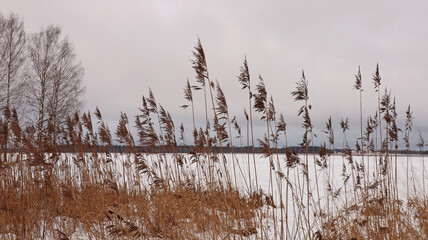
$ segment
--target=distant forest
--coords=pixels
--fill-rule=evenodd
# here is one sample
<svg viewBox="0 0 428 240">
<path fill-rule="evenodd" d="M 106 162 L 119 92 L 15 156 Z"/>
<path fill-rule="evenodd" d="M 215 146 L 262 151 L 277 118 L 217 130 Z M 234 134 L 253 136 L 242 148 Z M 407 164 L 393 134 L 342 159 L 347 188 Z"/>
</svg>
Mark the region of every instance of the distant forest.
<svg viewBox="0 0 428 240">
<path fill-rule="evenodd" d="M 174 153 L 173 149 L 167 146 L 158 146 L 160 147 L 152 148 L 148 149 L 144 147 L 137 147 L 137 152 L 152 153 Z M 194 146 L 190 145 L 183 145 L 177 146 L 176 153 L 190 153 L 194 152 Z M 122 145 L 114 145 L 107 148 L 108 152 L 115 153 L 126 153 L 126 147 Z M 233 147 L 233 152 L 241 154 L 248 153 L 253 154 L 251 145 L 250 147 Z M 428 154 L 428 151 L 421 151 L 409 150 L 409 152 L 406 150 L 397 150 L 396 154 Z M 287 148 L 291 153 L 305 153 L 305 150 L 298 146 L 292 146 Z M 271 153 L 274 154 L 278 153 L 281 154 L 285 154 L 287 150 L 283 147 L 284 148 L 271 148 Z M 322 147 L 318 146 L 313 147 L 308 149 L 308 153 L 314 154 L 312 153 L 318 154 Z M 263 153 L 263 147 L 254 147 L 254 153 L 259 154 Z M 345 149 L 334 149 L 334 154 L 341 154 L 345 152 Z M 220 147 L 213 147 L 210 149 L 214 152 L 221 153 Z M 223 148 L 223 153 L 232 153 L 231 148 Z M 63 146 L 62 147 L 67 153 L 67 150 L 72 151 L 71 147 Z M 328 153 L 332 154 L 333 150 L 325 149 Z M 359 156 L 361 154 L 355 150 L 354 154 Z M 102 152 L 101 147 L 99 146 L 98 152 Z M 371 156 L 377 154 L 374 152 L 370 153 Z M 390 152 L 390 154 L 395 154 L 395 152 Z M 87 152 L 91 152 L 88 149 Z"/>
</svg>

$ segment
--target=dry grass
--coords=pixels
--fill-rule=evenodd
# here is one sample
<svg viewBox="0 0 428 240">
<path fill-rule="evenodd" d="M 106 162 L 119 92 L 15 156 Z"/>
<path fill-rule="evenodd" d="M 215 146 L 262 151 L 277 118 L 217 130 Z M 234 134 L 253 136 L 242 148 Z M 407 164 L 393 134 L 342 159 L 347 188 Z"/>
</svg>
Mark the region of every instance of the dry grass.
<svg viewBox="0 0 428 240">
<path fill-rule="evenodd" d="M 249 198 L 235 190 L 224 188 L 219 185 L 212 186 L 208 189 L 200 189 L 191 181 L 183 182 L 179 185 L 172 184 L 159 186 L 127 188 L 106 173 L 107 169 L 97 169 L 93 164 L 81 165 L 77 174 L 69 172 L 70 168 L 62 170 L 60 166 L 56 165 L 48 169 L 17 163 L 5 167 L 1 170 L 2 178 L 2 184 L 0 190 L 0 234 L 13 233 L 16 238 L 23 239 L 40 239 L 50 238 L 60 233 L 65 239 L 75 237 L 81 234 L 93 239 L 107 239 L 119 237 L 163 238 L 172 239 L 192 239 L 204 237 L 209 238 L 213 236 L 222 237 L 232 234 L 238 236 L 248 236 L 254 234 L 256 230 L 253 220 L 256 214 L 256 210 L 263 205 L 262 196 Z M 80 180 L 76 180 L 76 176 L 80 176 Z"/>
<path fill-rule="evenodd" d="M 65 145 L 52 145 L 53 140 L 47 135 L 43 136 L 42 146 L 37 143 L 38 137 L 31 126 L 22 131 L 22 136 L 13 136 L 16 141 L 8 140 L 8 146 L 15 145 L 13 149 L 3 149 L 0 173 L 1 180 L 0 191 L 0 237 L 15 239 L 44 239 L 49 238 L 72 239 L 82 237 L 90 239 L 133 238 L 156 238 L 179 239 L 220 238 L 235 236 L 250 236 L 257 232 L 254 220 L 259 209 L 266 201 L 261 194 L 246 195 L 233 188 L 214 170 L 209 171 L 206 164 L 200 163 L 196 170 L 205 176 L 212 171 L 213 181 L 203 178 L 195 178 L 196 173 L 186 174 L 182 170 L 183 161 L 199 161 L 206 152 L 197 150 L 192 155 L 184 156 L 178 153 L 173 156 L 176 165 L 167 165 L 167 157 L 165 151 L 176 151 L 175 136 L 160 135 L 167 144 L 148 154 L 149 147 L 160 146 L 156 139 L 160 137 L 144 119 L 139 127 L 141 147 L 136 146 L 127 126 L 128 122 L 126 115 L 122 114 L 116 133 L 118 140 L 125 145 L 123 153 L 110 153 L 109 149 L 112 139 L 110 131 L 104 122 L 100 111 L 96 109 L 95 115 L 98 119 L 97 130 L 92 124 L 89 112 L 79 116 L 77 113 L 68 119 L 67 128 L 58 131 Z M 165 134 L 171 134 L 172 123 L 168 113 L 161 107 L 159 120 Z M 19 123 L 14 122 L 15 132 L 20 132 Z M 212 153 L 209 158 L 218 159 L 216 154 Z M 140 118 L 149 119 L 148 114 Z"/>
<path fill-rule="evenodd" d="M 336 148 L 331 116 L 326 123 L 328 147 L 323 143 L 312 164 L 309 160 L 310 144 L 314 150 L 313 127 L 309 112 L 313 111 L 309 103 L 308 82 L 304 72 L 292 96 L 303 103 L 298 113 L 303 119 L 302 155 L 285 147 L 286 156 L 280 156 L 279 138 L 282 133 L 287 143 L 287 125 L 281 113 L 278 119 L 273 100 L 268 94 L 261 76 L 255 93 L 251 92 L 249 68 L 246 57 L 238 79 L 249 92 L 249 109 L 245 111 L 246 133 L 242 134 L 236 117 L 229 116 L 227 101 L 219 83 L 215 84 L 210 80 L 204 52 L 199 40 L 194 52 L 195 59 L 192 63 L 197 75 L 198 86 L 192 86 L 188 80 L 185 89 L 185 99 L 190 103 L 182 108 L 191 107 L 193 121 L 192 134 L 193 143 L 186 154 L 180 153 L 175 133 L 175 126 L 170 114 L 156 100 L 151 89 L 148 97 L 143 97 L 139 114 L 135 119 L 136 138 L 132 135 L 127 115 L 122 113 L 117 127 L 113 134 L 105 123 L 99 109 L 95 109 L 96 124 L 92 123 L 92 113 L 72 114 L 62 126 L 51 124 L 41 134 L 33 125 L 21 126 L 15 110 L 4 109 L 0 123 L 0 236 L 5 239 L 246 239 L 424 239 L 428 237 L 426 197 L 417 191 L 409 179 L 416 179 L 412 172 L 407 168 L 407 199 L 398 199 L 397 168 L 392 169 L 392 162 L 396 159 L 399 128 L 396 124 L 395 102 L 387 91 L 381 99 L 379 66 L 374 75 L 375 90 L 378 94 L 379 106 L 375 116 L 369 117 L 363 134 L 361 93 L 362 87 L 360 68 L 357 75 L 356 88 L 360 94 L 360 138 L 356 148 L 367 147 L 375 152 L 376 156 L 362 155 L 362 162 L 355 161 L 345 133 L 349 128 L 347 119 L 341 123 L 344 149 L 341 182 L 334 184 L 331 151 Z M 266 128 L 266 134 L 258 140 L 269 165 L 269 186 L 266 193 L 262 192 L 258 183 L 253 128 L 253 110 L 258 113 Z M 195 116 L 193 91 L 204 90 L 205 118 L 204 127 L 198 127 Z M 234 151 L 233 136 L 246 137 L 247 168 L 240 166 Z M 413 118 L 408 107 L 404 141 L 408 150 Z M 377 161 L 374 169 L 366 168 L 365 161 Z M 180 124 L 180 140 L 185 141 L 185 128 Z M 115 141 L 123 146 L 110 153 Z M 309 170 L 310 163 L 318 173 L 313 177 Z M 422 151 L 425 144 L 421 135 L 418 145 Z M 226 161 L 232 161 L 230 171 Z M 231 152 L 227 159 L 224 152 Z M 243 191 L 239 183 L 245 183 Z M 209 116 L 214 118 L 210 124 Z"/>
</svg>

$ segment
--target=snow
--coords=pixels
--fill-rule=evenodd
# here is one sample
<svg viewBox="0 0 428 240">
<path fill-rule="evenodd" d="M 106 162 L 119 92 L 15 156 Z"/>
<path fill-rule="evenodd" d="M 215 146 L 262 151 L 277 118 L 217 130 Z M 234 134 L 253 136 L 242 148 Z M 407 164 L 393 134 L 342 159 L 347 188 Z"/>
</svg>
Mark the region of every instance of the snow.
<svg viewBox="0 0 428 240">
<path fill-rule="evenodd" d="M 306 209 L 307 200 L 306 179 L 303 173 L 304 167 L 300 166 L 290 169 L 288 179 L 284 154 L 275 154 L 270 157 L 264 157 L 260 154 L 255 154 L 255 161 L 257 172 L 258 188 L 268 195 L 272 195 L 276 207 L 265 206 L 263 210 L 267 215 L 263 222 L 264 230 L 268 236 L 272 236 L 274 221 L 279 227 L 280 221 L 279 217 L 281 213 L 280 204 L 280 189 L 282 186 L 282 196 L 284 208 L 288 205 L 289 211 L 289 223 L 291 227 L 298 223 L 296 205 L 297 200 Z M 352 188 L 353 184 L 351 178 L 346 185 L 346 193 L 343 192 L 345 188 L 342 175 L 343 165 L 346 165 L 346 174 L 351 175 L 351 167 L 346 159 L 339 155 L 331 155 L 327 161 L 327 169 L 320 171 L 315 161 L 319 156 L 309 154 L 307 160 L 309 173 L 311 198 L 310 207 L 311 215 L 315 213 L 316 206 L 323 206 L 321 210 L 326 211 L 327 199 L 328 195 L 326 189 L 328 180 L 333 183 L 333 191 L 342 188 L 342 195 L 338 198 L 338 206 L 330 208 L 330 212 L 335 213 L 335 209 L 340 209 L 346 205 L 351 206 L 354 192 Z M 112 173 L 111 178 L 121 187 L 125 186 L 129 189 L 145 183 L 146 177 L 141 182 L 137 173 L 133 155 L 111 153 L 111 155 L 99 154 L 99 161 L 95 163 L 93 154 L 85 154 L 85 162 L 79 162 L 77 156 L 73 154 L 62 154 L 57 164 L 59 168 L 59 173 L 68 171 L 78 183 L 81 177 L 78 170 L 81 164 L 101 164 L 101 169 L 105 174 Z M 397 162 L 397 178 L 399 199 L 405 200 L 407 195 L 407 174 L 408 172 L 412 195 L 424 193 L 422 186 L 423 166 L 424 156 L 413 155 L 409 158 L 405 155 L 391 155 L 389 160 L 393 176 L 395 172 L 395 162 Z M 243 194 L 249 194 L 248 170 L 250 170 L 252 190 L 256 190 L 256 184 L 254 174 L 253 156 L 245 154 L 226 154 L 226 167 L 231 174 L 230 179 L 234 184 L 234 168 L 238 187 Z M 148 165 L 159 170 L 157 165 L 160 160 L 165 160 L 163 165 L 174 166 L 172 154 L 161 155 L 157 154 L 143 154 Z M 366 176 L 371 183 L 374 179 L 376 168 L 375 161 L 379 159 L 374 155 L 365 155 L 364 160 L 364 167 L 370 172 Z M 191 162 L 190 155 L 184 154 L 182 171 L 189 176 L 196 168 L 196 164 Z M 76 225 L 72 239 L 88 239 L 83 227 Z M 163 168 L 164 177 L 172 179 L 176 178 L 174 171 L 168 172 Z M 289 200 L 285 203 L 287 181 L 289 181 Z M 14 239 L 13 234 L 0 235 L 1 239 Z M 354 163 L 362 163 L 361 156 L 353 156 Z M 72 220 L 59 217 L 56 221 L 58 224 Z M 215 164 L 221 170 L 224 166 L 221 160 Z M 270 164 L 272 160 L 274 168 L 271 181 Z M 300 161 L 304 163 L 306 158 L 303 154 L 299 154 Z M 319 227 L 319 223 L 312 221 L 311 225 Z M 312 199 L 319 199 L 321 203 L 312 202 Z M 278 172 L 282 172 L 282 180 L 280 180 Z M 428 191 L 428 184 L 426 184 L 424 192 Z M 257 238 L 253 234 L 250 238 Z M 409 170 L 407 165 L 409 161 Z"/>
</svg>

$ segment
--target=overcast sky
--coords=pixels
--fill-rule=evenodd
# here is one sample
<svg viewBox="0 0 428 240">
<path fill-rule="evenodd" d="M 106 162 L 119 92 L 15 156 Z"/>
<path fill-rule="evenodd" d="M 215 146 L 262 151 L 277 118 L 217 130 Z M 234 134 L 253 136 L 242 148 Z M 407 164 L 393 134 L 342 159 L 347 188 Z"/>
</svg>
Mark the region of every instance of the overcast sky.
<svg viewBox="0 0 428 240">
<path fill-rule="evenodd" d="M 187 130 L 191 129 L 190 109 L 183 110 L 178 107 L 186 102 L 183 97 L 183 88 L 187 78 L 195 85 L 195 74 L 191 66 L 192 52 L 199 36 L 204 47 L 211 79 L 219 81 L 227 98 L 232 116 L 236 115 L 245 130 L 243 108 L 247 108 L 248 100 L 236 77 L 246 54 L 254 87 L 259 73 L 263 76 L 269 94 L 274 98 L 277 111 L 283 113 L 288 124 L 289 143 L 294 145 L 300 142 L 303 133 L 297 113 L 301 103 L 295 102 L 289 93 L 294 90 L 303 68 L 309 83 L 309 100 L 313 107 L 311 113 L 317 138 L 315 144 L 325 142 L 324 123 L 331 114 L 336 130 L 337 147 L 342 146 L 341 135 L 338 126 L 341 118 L 350 117 L 351 131 L 347 139 L 353 146 L 359 133 L 359 94 L 353 87 L 356 73 L 360 64 L 363 78 L 363 104 L 364 118 L 375 113 L 377 104 L 377 96 L 373 89 L 372 76 L 378 62 L 382 79 L 382 94 L 386 86 L 396 98 L 399 123 L 404 123 L 404 111 L 410 103 L 414 113 L 413 148 L 419 129 L 428 139 L 428 26 L 428 2 L 424 1 L 296 1 L 202 1 L 157 0 L 153 1 L 135 0 L 115 1 L 75 0 L 71 1 L 41 0 L 36 1 L 0 0 L 1 10 L 3 16 L 13 12 L 23 18 L 27 32 L 33 33 L 50 24 L 61 26 L 64 35 L 69 37 L 85 70 L 84 83 L 86 87 L 85 110 L 94 110 L 98 105 L 113 131 L 121 111 L 126 112 L 133 122 L 143 95 L 147 95 L 149 86 L 158 100 L 173 116 L 177 127 L 183 121 Z M 204 125 L 203 96 L 199 91 L 195 95 L 200 126 Z M 255 124 L 261 129 L 264 124 L 259 121 Z"/>
</svg>

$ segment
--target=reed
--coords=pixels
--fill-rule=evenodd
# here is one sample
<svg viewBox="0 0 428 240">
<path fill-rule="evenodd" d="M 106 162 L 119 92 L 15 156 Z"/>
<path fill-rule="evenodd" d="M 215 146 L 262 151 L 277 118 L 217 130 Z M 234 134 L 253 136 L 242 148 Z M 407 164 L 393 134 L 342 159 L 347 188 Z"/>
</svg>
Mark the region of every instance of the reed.
<svg viewBox="0 0 428 240">
<path fill-rule="evenodd" d="M 310 190 L 309 173 L 309 169 L 308 150 L 310 141 L 308 138 L 308 133 L 312 131 L 312 126 L 311 121 L 309 116 L 308 97 L 309 99 L 308 92 L 308 82 L 305 77 L 304 71 L 302 69 L 302 75 L 300 79 L 296 84 L 296 90 L 291 93 L 295 101 L 303 101 L 304 105 L 299 109 L 298 116 L 302 115 L 303 119 L 303 123 L 302 126 L 305 130 L 303 137 L 302 147 L 305 153 L 305 158 L 304 175 L 306 178 L 306 183 L 307 203 L 306 201 L 307 215 L 306 217 L 307 221 L 307 232 L 306 234 L 307 238 L 311 239 L 311 229 L 310 206 L 310 198 L 311 194 Z"/>
<path fill-rule="evenodd" d="M 361 151 L 360 149 L 361 159 L 361 163 L 363 164 L 363 168 L 365 168 L 365 164 L 364 157 L 365 146 L 363 142 L 363 122 L 362 95 L 363 90 L 362 85 L 362 77 L 361 73 L 360 66 L 358 68 L 358 72 L 355 76 L 355 80 L 354 89 L 355 89 L 359 92 L 360 112 L 360 143 Z M 369 163 L 368 161 L 367 164 L 367 172 L 370 172 Z M 365 179 L 364 182 L 367 183 L 369 182 L 369 179 Z M 364 174 L 364 178 L 369 177 Z M 367 185 L 365 185 L 365 189 L 367 189 Z M 364 193 L 367 195 L 367 192 Z"/>
<path fill-rule="evenodd" d="M 259 239 L 426 239 L 428 232 L 425 187 L 424 139 L 420 131 L 417 145 L 422 163 L 421 176 L 413 172 L 415 157 L 411 157 L 410 135 L 413 128 L 413 114 L 409 105 L 405 113 L 404 138 L 407 155 L 405 184 L 399 185 L 398 150 L 400 130 L 395 98 L 387 90 L 381 97 L 379 66 L 373 76 L 378 105 L 374 116 L 368 116 L 364 127 L 363 122 L 362 79 L 360 68 L 355 76 L 355 89 L 359 91 L 359 104 L 360 136 L 352 141 L 359 152 L 355 153 L 348 144 L 349 118 L 342 118 L 340 125 L 343 134 L 342 179 L 338 183 L 334 166 L 335 150 L 334 121 L 330 115 L 322 130 L 327 135 L 318 144 L 310 114 L 313 110 L 309 102 L 308 81 L 303 71 L 300 79 L 291 95 L 301 105 L 297 114 L 302 120 L 303 137 L 300 150 L 289 146 L 287 132 L 289 127 L 261 77 L 252 92 L 248 64 L 245 56 L 238 79 L 243 89 L 248 89 L 248 103 L 242 117 L 232 117 L 229 104 L 220 83 L 210 80 L 204 51 L 198 38 L 191 67 L 197 72 L 195 86 L 187 79 L 184 89 L 185 109 L 190 108 L 192 123 L 176 125 L 169 111 L 157 101 L 151 89 L 141 100 L 138 115 L 131 119 L 122 111 L 113 132 L 97 107 L 94 112 L 72 113 L 62 127 L 47 121 L 47 131 L 40 135 L 36 125 L 22 122 L 15 109 L 4 108 L 0 114 L 0 239 Z M 264 158 L 260 160 L 269 167 L 268 188 L 262 190 L 257 174 L 256 150 L 258 146 Z M 205 107 L 205 121 L 197 122 L 195 108 L 199 102 Z M 239 162 L 238 148 L 234 144 L 234 139 L 239 139 L 241 146 L 245 148 L 244 163 Z M 257 137 L 253 128 L 258 123 L 265 125 L 264 133 Z M 191 131 L 191 144 L 186 145 L 186 131 Z M 252 119 L 253 110 L 260 114 L 260 119 Z M 198 96 L 195 91 L 203 89 L 203 96 Z M 420 176 L 422 187 L 416 185 Z M 308 161 L 313 153 L 314 163 Z M 401 199 L 400 192 L 405 192 L 406 196 Z M 246 134 L 246 147 L 242 139 Z M 376 154 L 365 153 L 366 149 Z"/>
<path fill-rule="evenodd" d="M 251 130 L 251 148 L 252 152 L 255 183 L 256 187 L 255 186 L 255 191 L 258 192 L 258 185 L 259 187 L 258 181 L 256 164 L 255 157 L 255 150 L 253 125 L 252 110 L 252 106 L 251 102 L 253 95 L 251 91 L 251 81 L 248 64 L 246 56 L 244 58 L 243 66 L 241 66 L 240 70 L 240 74 L 238 77 L 238 79 L 242 86 L 242 89 L 248 89 L 249 112 L 249 125 Z M 250 184 L 250 192 L 252 192 L 252 184 Z M 251 180 L 251 174 L 249 168 L 249 177 Z M 247 119 L 248 119 L 248 115 L 246 112 L 245 114 Z M 248 148 L 249 146 L 249 141 L 247 144 Z M 247 133 L 247 135 L 247 140 L 249 137 Z"/>
<path fill-rule="evenodd" d="M 422 155 L 422 161 L 423 165 L 422 174 L 422 184 L 423 192 L 422 190 L 423 195 L 424 203 L 426 202 L 425 187 L 425 169 L 424 154 L 424 150 L 425 144 L 423 136 L 421 132 L 419 130 L 419 137 L 418 141 L 417 146 L 419 149 Z"/>
<path fill-rule="evenodd" d="M 413 126 L 413 113 L 412 113 L 410 105 L 409 105 L 405 113 L 406 114 L 405 129 L 405 134 L 403 138 L 404 141 L 406 146 L 406 155 L 407 159 L 406 164 L 406 194 L 408 202 L 410 198 L 409 192 L 410 188 L 409 187 L 409 172 L 412 172 L 413 170 L 410 171 L 409 168 L 409 163 L 410 143 L 410 134 L 412 130 Z M 413 164 L 411 168 L 413 169 Z"/>
</svg>

